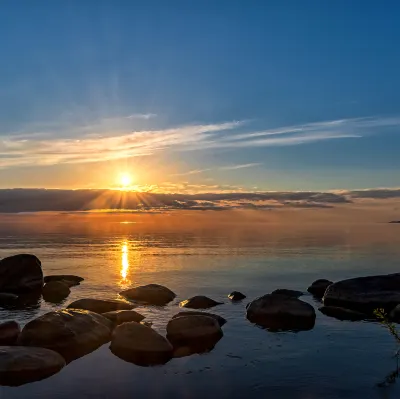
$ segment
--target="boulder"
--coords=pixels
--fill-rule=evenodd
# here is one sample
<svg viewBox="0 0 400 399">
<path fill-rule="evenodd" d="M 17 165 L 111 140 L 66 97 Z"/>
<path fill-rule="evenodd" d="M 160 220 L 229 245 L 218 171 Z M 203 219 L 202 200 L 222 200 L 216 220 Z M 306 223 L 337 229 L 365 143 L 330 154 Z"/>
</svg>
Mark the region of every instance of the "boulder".
<svg viewBox="0 0 400 399">
<path fill-rule="evenodd" d="M 191 315 L 174 318 L 167 323 L 167 338 L 173 345 L 175 349 L 175 357 L 182 356 L 182 352 L 186 354 L 199 353 L 210 351 L 222 337 L 223 333 L 218 322 L 212 317 L 201 315 Z M 187 348 L 183 351 L 181 348 Z"/>
<path fill-rule="evenodd" d="M 84 278 L 74 275 L 50 275 L 44 277 L 44 282 L 46 283 L 56 281 L 62 281 L 69 286 L 78 285 L 84 280 Z"/>
<path fill-rule="evenodd" d="M 33 320 L 26 324 L 21 333 L 18 340 L 18 345 L 41 347 L 53 350 L 59 353 L 69 362 L 91 352 L 110 340 L 112 326 L 110 321 L 104 317 L 96 313 L 84 310 L 70 309 L 64 309 L 47 313 Z"/>
<path fill-rule="evenodd" d="M 128 289 L 121 292 L 120 291 L 120 295 L 128 299 L 152 305 L 163 306 L 175 299 L 176 294 L 167 288 L 161 285 L 155 284 L 147 284 L 149 285 L 140 286 Z"/>
<path fill-rule="evenodd" d="M 368 319 L 368 317 L 366 314 L 362 313 L 352 310 L 340 307 L 332 306 L 323 306 L 319 308 L 319 311 L 327 316 L 337 318 L 335 319 L 343 320 L 356 321 Z"/>
<path fill-rule="evenodd" d="M 43 299 L 48 302 L 52 302 L 56 303 L 61 301 L 66 298 L 70 294 L 70 290 L 68 286 L 62 281 L 50 281 L 44 285 L 42 292 Z"/>
<path fill-rule="evenodd" d="M 116 327 L 113 333 L 110 348 L 113 353 L 124 360 L 143 366 L 148 366 L 164 364 L 172 358 L 173 350 L 172 346 L 165 338 L 149 327 L 135 322 L 129 322 Z"/>
<path fill-rule="evenodd" d="M 0 292 L 13 293 L 20 293 L 38 290 L 41 290 L 43 283 L 43 275 L 40 261 L 36 256 L 28 254 L 21 254 L 3 258 L 0 262 Z"/>
<path fill-rule="evenodd" d="M 195 296 L 193 297 L 188 299 L 184 301 L 180 302 L 180 307 L 196 309 L 205 309 L 213 307 L 224 303 L 218 302 L 205 296 Z"/>
<path fill-rule="evenodd" d="M 4 346 L 0 346 L 0 385 L 17 386 L 46 378 L 60 371 L 65 365 L 65 360 L 60 354 L 48 349 L 32 347 Z"/>
<path fill-rule="evenodd" d="M 267 294 L 251 302 L 247 308 L 247 318 L 252 322 L 273 331 L 286 330 L 291 330 L 296 331 L 313 329 L 316 317 L 314 309 L 311 305 L 298 299 L 284 295 L 271 294 Z"/>
<path fill-rule="evenodd" d="M 124 301 L 116 300 L 106 300 L 87 298 L 83 298 L 85 299 L 80 299 L 73 302 L 68 305 L 68 309 L 81 309 L 90 311 L 98 313 L 104 313 L 113 311 L 118 310 L 130 310 L 136 307 L 132 304 L 128 303 Z"/>
<path fill-rule="evenodd" d="M 10 293 L 0 293 L 0 306 L 5 305 L 7 306 L 11 304 L 15 304 L 19 297 L 18 296 L 18 295 Z"/>
<path fill-rule="evenodd" d="M 391 320 L 397 323 L 400 323 L 400 305 L 398 305 L 391 311 L 389 316 Z"/>
<path fill-rule="evenodd" d="M 107 313 L 102 313 L 102 316 L 105 317 L 112 322 L 113 326 L 118 325 L 128 322 L 136 322 L 138 323 L 142 321 L 145 317 L 142 315 L 132 310 L 115 310 L 117 311 L 105 312 Z"/>
<path fill-rule="evenodd" d="M 318 279 L 312 283 L 310 287 L 308 287 L 307 291 L 309 292 L 317 298 L 321 299 L 324 295 L 326 290 L 333 282 L 329 280 L 323 279 Z"/>
<path fill-rule="evenodd" d="M 295 290 L 287 289 L 276 289 L 271 293 L 272 295 L 276 294 L 281 295 L 285 295 L 290 297 L 297 298 L 303 295 L 303 292 Z"/>
<path fill-rule="evenodd" d="M 184 311 L 176 314 L 171 318 L 174 319 L 179 317 L 195 315 L 206 316 L 213 318 L 217 321 L 221 328 L 225 323 L 226 325 L 227 320 L 224 318 L 218 315 L 211 313 L 199 311 Z"/>
<path fill-rule="evenodd" d="M 0 344 L 1 346 L 5 345 L 9 346 L 10 345 L 14 345 L 17 340 L 21 330 L 19 325 L 17 322 L 13 321 L 9 321 L 0 324 Z"/>
<path fill-rule="evenodd" d="M 240 301 L 246 298 L 246 295 L 238 291 L 232 291 L 228 296 L 229 299 L 233 301 Z"/>
<path fill-rule="evenodd" d="M 395 307 L 400 303 L 400 273 L 395 274 L 371 276 L 354 278 L 340 281 L 333 284 L 328 287 L 325 293 L 323 300 L 325 306 L 333 306 L 342 307 L 367 313 L 371 313 L 378 308 L 382 308 L 389 311 Z"/>
</svg>

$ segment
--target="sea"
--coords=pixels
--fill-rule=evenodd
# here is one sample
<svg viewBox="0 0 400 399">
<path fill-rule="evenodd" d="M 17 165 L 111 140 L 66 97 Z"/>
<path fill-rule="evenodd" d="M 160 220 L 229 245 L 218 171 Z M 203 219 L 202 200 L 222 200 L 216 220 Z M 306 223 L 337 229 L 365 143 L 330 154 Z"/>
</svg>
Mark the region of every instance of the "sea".
<svg viewBox="0 0 400 399">
<path fill-rule="evenodd" d="M 179 302 L 195 295 L 205 295 L 224 303 L 210 310 L 228 319 L 223 328 L 224 335 L 211 352 L 174 359 L 160 367 L 141 367 L 127 362 L 113 355 L 106 344 L 90 354 L 73 361 L 58 373 L 46 379 L 17 387 L 0 387 L 0 399 L 51 398 L 170 398 L 178 399 L 231 398 L 345 399 L 372 398 L 400 398 L 400 380 L 386 386 L 378 386 L 397 366 L 394 355 L 397 348 L 395 340 L 379 322 L 354 322 L 337 320 L 319 313 L 320 302 L 307 293 L 307 288 L 315 279 L 324 278 L 335 281 L 358 276 L 400 272 L 399 226 L 366 222 L 349 225 L 321 226 L 282 226 L 272 223 L 243 223 L 227 218 L 219 224 L 198 223 L 199 218 L 180 226 L 179 216 L 160 215 L 156 217 L 139 218 L 133 215 L 99 217 L 66 215 L 8 215 L 0 218 L 0 258 L 19 253 L 33 253 L 41 260 L 44 274 L 77 274 L 85 279 L 80 285 L 72 288 L 70 296 L 62 303 L 53 304 L 42 301 L 26 309 L 14 310 L 0 309 L 0 321 L 17 320 L 22 325 L 46 312 L 62 308 L 78 298 L 121 299 L 118 294 L 123 289 L 149 283 L 163 284 L 178 294 L 176 300 L 164 307 L 140 306 L 136 310 L 144 315 L 156 331 L 165 334 L 166 323 L 180 310 Z M 271 332 L 249 322 L 246 318 L 246 303 L 277 288 L 297 289 L 305 292 L 301 299 L 315 307 L 317 315 L 315 327 L 311 331 L 295 332 Z M 226 296 L 233 290 L 242 291 L 247 297 L 243 302 L 233 303 Z M 169 217 L 170 222 L 161 222 Z"/>
</svg>

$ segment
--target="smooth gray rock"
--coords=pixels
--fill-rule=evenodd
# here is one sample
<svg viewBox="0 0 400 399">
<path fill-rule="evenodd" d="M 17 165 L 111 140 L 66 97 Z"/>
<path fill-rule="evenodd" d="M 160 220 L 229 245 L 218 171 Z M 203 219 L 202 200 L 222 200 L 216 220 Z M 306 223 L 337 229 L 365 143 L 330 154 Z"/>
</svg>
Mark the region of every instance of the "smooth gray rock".
<svg viewBox="0 0 400 399">
<path fill-rule="evenodd" d="M 246 298 L 246 295 L 238 291 L 232 291 L 228 296 L 229 299 L 233 301 L 240 301 Z"/>
<path fill-rule="evenodd" d="M 330 306 L 323 306 L 319 308 L 319 311 L 327 316 L 336 318 L 337 319 L 342 320 L 355 321 L 364 320 L 370 318 L 366 314 L 352 310 L 340 307 Z"/>
<path fill-rule="evenodd" d="M 65 360 L 61 355 L 51 350 L 42 348 L 32 347 L 4 346 L 0 346 L 0 385 L 13 386 L 17 386 L 41 380 L 48 377 L 60 371 L 65 365 Z"/>
<path fill-rule="evenodd" d="M 205 296 L 195 296 L 193 297 L 188 299 L 184 301 L 180 302 L 180 307 L 195 309 L 205 309 L 217 306 L 218 305 L 223 304 L 222 302 L 218 302 L 212 299 Z"/>
<path fill-rule="evenodd" d="M 316 316 L 314 308 L 309 304 L 298 299 L 284 295 L 271 294 L 267 294 L 251 302 L 247 308 L 247 318 L 252 322 L 273 331 L 286 330 L 298 331 L 303 330 L 308 330 L 314 327 Z"/>
<path fill-rule="evenodd" d="M 171 318 L 174 319 L 178 317 L 188 316 L 195 315 L 206 316 L 214 318 L 218 323 L 220 326 L 221 328 L 225 323 L 226 325 L 227 320 L 221 316 L 211 313 L 199 311 L 183 311 L 176 314 Z"/>
<path fill-rule="evenodd" d="M 36 256 L 29 254 L 21 254 L 3 258 L 0 262 L 0 292 L 11 293 L 21 293 L 38 290 L 41 290 L 43 283 L 43 274 L 40 261 Z"/>
<path fill-rule="evenodd" d="M 121 292 L 119 294 L 124 297 L 131 300 L 148 304 L 159 306 L 163 306 L 175 299 L 176 294 L 166 287 L 161 285 L 155 284 L 147 284 L 149 285 L 140 286 L 128 289 Z"/>
<path fill-rule="evenodd" d="M 33 320 L 26 324 L 21 333 L 18 340 L 18 345 L 41 347 L 53 350 L 59 353 L 69 362 L 91 352 L 110 340 L 112 324 L 108 319 L 96 313 L 84 310 L 70 309 L 64 309 L 47 313 Z"/>
<path fill-rule="evenodd" d="M 21 331 L 19 324 L 15 321 L 9 321 L 0 324 L 0 344 L 1 346 L 5 345 L 9 346 L 10 345 L 14 345 L 16 342 Z"/>
<path fill-rule="evenodd" d="M 395 274 L 371 276 L 354 278 L 340 281 L 333 284 L 328 287 L 325 293 L 323 300 L 325 306 L 333 306 L 342 307 L 367 313 L 371 313 L 378 308 L 382 308 L 389 311 L 395 307 L 400 303 L 400 273 Z"/>
<path fill-rule="evenodd" d="M 298 298 L 303 295 L 303 292 L 295 290 L 287 289 L 275 289 L 271 294 L 285 295 L 290 297 L 297 298 Z"/>
<path fill-rule="evenodd" d="M 48 302 L 52 302 L 56 303 L 61 301 L 66 298 L 67 298 L 71 291 L 70 290 L 68 286 L 62 281 L 50 281 L 43 286 L 42 293 L 43 299 Z"/>
<path fill-rule="evenodd" d="M 117 310 L 130 310 L 134 308 L 134 305 L 120 300 L 105 300 L 90 298 L 83 298 L 85 299 L 80 299 L 73 302 L 68 305 L 67 309 L 81 309 L 90 311 L 95 312 L 100 314 Z"/>
<path fill-rule="evenodd" d="M 308 287 L 307 291 L 309 292 L 317 298 L 321 299 L 324 295 L 326 290 L 333 282 L 329 280 L 323 279 L 319 279 L 315 281 L 314 281 L 310 287 Z"/>
<path fill-rule="evenodd" d="M 145 325 L 134 322 L 129 322 L 116 327 L 112 335 L 110 350 L 117 356 L 129 362 L 142 366 L 150 366 L 164 364 L 172 358 L 173 351 L 173 347 L 166 339 L 151 328 Z"/>
<path fill-rule="evenodd" d="M 79 283 L 85 280 L 84 279 L 84 278 L 74 275 L 50 275 L 44 277 L 44 282 L 46 283 L 56 281 L 61 281 L 63 282 L 70 287 L 81 284 Z"/>
<path fill-rule="evenodd" d="M 117 311 L 112 311 L 104 313 L 101 314 L 113 323 L 113 325 L 119 325 L 128 322 L 135 322 L 139 323 L 146 318 L 142 315 L 132 310 L 115 310 Z"/>
</svg>

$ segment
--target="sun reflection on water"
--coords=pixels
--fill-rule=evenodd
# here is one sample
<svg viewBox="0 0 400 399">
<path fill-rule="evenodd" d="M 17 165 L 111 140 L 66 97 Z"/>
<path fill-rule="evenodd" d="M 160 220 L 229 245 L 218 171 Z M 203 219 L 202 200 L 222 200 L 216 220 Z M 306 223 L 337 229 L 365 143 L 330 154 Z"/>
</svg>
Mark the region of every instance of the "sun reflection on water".
<svg viewBox="0 0 400 399">
<path fill-rule="evenodd" d="M 128 282 L 127 279 L 129 268 L 129 249 L 128 244 L 126 241 L 122 244 L 121 251 L 121 269 L 120 273 L 122 278 L 122 283 L 125 284 Z"/>
</svg>

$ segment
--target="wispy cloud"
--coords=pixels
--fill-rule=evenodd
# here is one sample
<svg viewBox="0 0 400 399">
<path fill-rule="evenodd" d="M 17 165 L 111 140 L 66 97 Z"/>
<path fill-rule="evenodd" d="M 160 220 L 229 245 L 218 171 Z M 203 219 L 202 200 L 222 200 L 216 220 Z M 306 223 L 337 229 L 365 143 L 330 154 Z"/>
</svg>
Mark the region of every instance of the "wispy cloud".
<svg viewBox="0 0 400 399">
<path fill-rule="evenodd" d="M 149 130 L 135 130 L 135 119 L 152 119 L 154 114 L 132 114 L 127 117 L 117 118 L 108 118 L 75 127 L 50 125 L 42 133 L 36 125 L 34 130 L 21 132 L 17 135 L 0 134 L 0 167 L 4 168 L 23 165 L 49 165 L 61 163 L 78 163 L 111 160 L 129 157 L 150 155 L 160 151 L 169 150 L 186 151 L 190 150 L 225 149 L 297 145 L 327 140 L 357 138 L 370 134 L 376 134 L 384 128 L 400 126 L 400 117 L 362 118 L 345 119 L 313 123 L 262 130 L 252 130 L 249 125 L 241 121 L 211 124 L 200 124 L 180 126 L 172 128 Z M 237 169 L 256 166 L 254 163 L 224 167 L 226 169 Z M 184 174 L 201 173 L 199 169 Z"/>
<path fill-rule="evenodd" d="M 171 176 L 184 176 L 191 175 L 200 174 L 206 171 L 207 171 L 211 170 L 207 168 L 208 169 L 199 169 L 191 170 L 187 172 L 181 173 L 171 174 Z"/>
<path fill-rule="evenodd" d="M 239 169 L 255 167 L 263 164 L 259 163 L 248 163 L 246 164 L 242 164 L 232 165 L 228 166 L 220 167 L 221 170 L 235 170 Z"/>
</svg>

